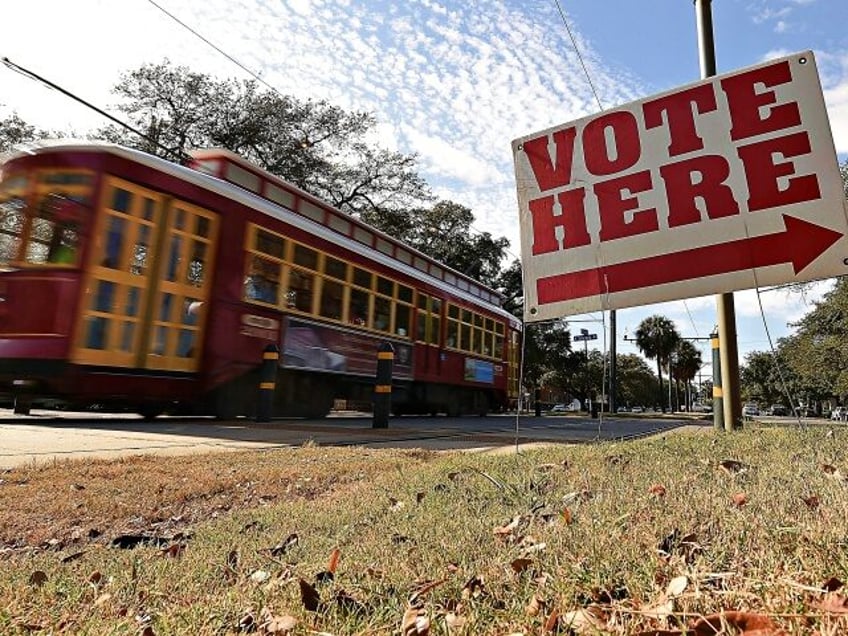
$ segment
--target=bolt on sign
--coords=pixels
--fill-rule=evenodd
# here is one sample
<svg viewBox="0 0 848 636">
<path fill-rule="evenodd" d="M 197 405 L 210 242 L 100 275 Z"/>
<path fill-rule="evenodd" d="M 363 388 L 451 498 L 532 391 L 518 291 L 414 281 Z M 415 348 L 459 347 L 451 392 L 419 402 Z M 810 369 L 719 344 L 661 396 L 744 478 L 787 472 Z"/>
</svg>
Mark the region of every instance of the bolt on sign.
<svg viewBox="0 0 848 636">
<path fill-rule="evenodd" d="M 819 279 L 848 273 L 848 216 L 839 169 L 813 53 L 804 52 L 715 77 L 514 140 L 513 147 L 520 218 L 526 321 L 532 322 L 603 309 L 613 309 L 768 285 Z"/>
</svg>

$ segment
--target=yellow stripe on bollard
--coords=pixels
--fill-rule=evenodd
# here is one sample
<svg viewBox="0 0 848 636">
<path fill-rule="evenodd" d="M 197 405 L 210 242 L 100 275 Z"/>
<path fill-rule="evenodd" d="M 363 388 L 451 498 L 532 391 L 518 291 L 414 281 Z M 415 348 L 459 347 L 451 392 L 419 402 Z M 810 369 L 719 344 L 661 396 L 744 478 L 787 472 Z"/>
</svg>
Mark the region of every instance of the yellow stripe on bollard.
<svg viewBox="0 0 848 636">
<path fill-rule="evenodd" d="M 392 388 L 391 385 L 376 385 L 375 388 L 375 393 L 391 393 Z"/>
<path fill-rule="evenodd" d="M 393 360 L 394 358 L 394 353 L 392 352 L 378 352 L 377 357 L 378 360 Z"/>
<path fill-rule="evenodd" d="M 266 360 L 275 360 L 279 359 L 279 353 L 275 351 L 265 351 L 263 354 L 263 359 Z"/>
<path fill-rule="evenodd" d="M 263 390 L 274 390 L 275 388 L 275 382 L 261 382 L 259 388 Z"/>
<path fill-rule="evenodd" d="M 716 398 L 723 398 L 723 392 L 721 387 L 719 387 L 713 386 L 713 397 Z"/>
</svg>

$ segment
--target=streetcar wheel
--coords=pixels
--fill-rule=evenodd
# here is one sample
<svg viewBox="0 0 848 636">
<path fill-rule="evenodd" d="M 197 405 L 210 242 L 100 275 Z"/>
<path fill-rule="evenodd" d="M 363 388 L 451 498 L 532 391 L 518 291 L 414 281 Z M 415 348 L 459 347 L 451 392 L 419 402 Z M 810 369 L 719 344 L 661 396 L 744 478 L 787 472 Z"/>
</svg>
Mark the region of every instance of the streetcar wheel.
<svg viewBox="0 0 848 636">
<path fill-rule="evenodd" d="M 163 413 L 163 408 L 153 405 L 147 405 L 149 406 L 144 406 L 138 409 L 138 412 L 145 421 L 151 421 L 155 419 Z"/>
</svg>

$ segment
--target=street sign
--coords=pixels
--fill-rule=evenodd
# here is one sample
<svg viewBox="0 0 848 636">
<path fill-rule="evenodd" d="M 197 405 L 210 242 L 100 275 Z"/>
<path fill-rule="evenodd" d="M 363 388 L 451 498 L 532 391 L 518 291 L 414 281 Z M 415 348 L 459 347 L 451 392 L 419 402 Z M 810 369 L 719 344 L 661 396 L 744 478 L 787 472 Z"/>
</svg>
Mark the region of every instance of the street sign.
<svg viewBox="0 0 848 636">
<path fill-rule="evenodd" d="M 813 53 L 804 52 L 712 78 L 517 139 L 513 143 L 521 232 L 526 321 L 531 322 L 604 309 L 613 309 L 754 287 L 819 279 L 848 273 L 848 216 L 840 173 Z"/>
<path fill-rule="evenodd" d="M 584 341 L 595 340 L 598 338 L 597 334 L 582 334 L 571 337 L 573 341 Z"/>
</svg>

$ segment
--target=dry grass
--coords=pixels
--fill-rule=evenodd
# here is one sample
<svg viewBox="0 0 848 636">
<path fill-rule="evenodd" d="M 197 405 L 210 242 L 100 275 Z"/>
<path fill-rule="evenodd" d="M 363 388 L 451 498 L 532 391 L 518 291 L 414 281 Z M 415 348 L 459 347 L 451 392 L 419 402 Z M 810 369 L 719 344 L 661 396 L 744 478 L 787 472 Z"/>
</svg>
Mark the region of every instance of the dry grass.
<svg viewBox="0 0 848 636">
<path fill-rule="evenodd" d="M 69 463 L 6 472 L 0 485 L 0 633 L 165 634 L 484 634 L 716 634 L 848 634 L 848 605 L 840 583 L 848 574 L 848 430 L 748 428 L 742 433 L 715 436 L 672 434 L 650 440 L 540 449 L 513 455 L 488 456 L 318 447 L 196 457 Z M 127 534 L 157 538 L 128 550 L 114 547 L 114 538 Z"/>
</svg>

